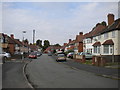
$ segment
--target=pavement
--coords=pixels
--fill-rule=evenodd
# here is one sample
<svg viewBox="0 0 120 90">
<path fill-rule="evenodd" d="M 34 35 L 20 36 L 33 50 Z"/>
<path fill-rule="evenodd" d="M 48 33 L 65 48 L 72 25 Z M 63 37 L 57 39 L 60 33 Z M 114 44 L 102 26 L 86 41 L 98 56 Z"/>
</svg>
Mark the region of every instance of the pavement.
<svg viewBox="0 0 120 90">
<path fill-rule="evenodd" d="M 120 73 L 118 68 L 117 70 L 118 66 L 118 65 L 103 67 L 96 66 L 85 64 L 84 64 L 77 62 L 73 59 L 71 59 L 67 58 L 67 62 L 62 62 L 65 64 L 71 66 L 71 67 L 76 69 L 83 70 L 94 73 L 99 76 L 102 76 L 108 78 L 120 80 Z M 54 60 L 56 57 L 57 56 L 53 56 Z"/>
<path fill-rule="evenodd" d="M 6 61 L 2 66 L 2 87 L 3 89 L 10 88 L 29 88 L 31 87 L 27 84 L 29 83 L 27 82 L 23 73 L 23 69 L 24 65 L 28 62 L 31 62 L 28 60 L 12 60 L 10 61 Z"/>
</svg>

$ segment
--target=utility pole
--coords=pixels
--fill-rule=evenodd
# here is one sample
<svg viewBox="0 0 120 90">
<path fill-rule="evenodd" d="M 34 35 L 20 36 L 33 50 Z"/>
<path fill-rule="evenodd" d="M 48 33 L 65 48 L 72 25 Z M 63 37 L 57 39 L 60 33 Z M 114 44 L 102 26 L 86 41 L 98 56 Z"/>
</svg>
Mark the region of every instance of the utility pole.
<svg viewBox="0 0 120 90">
<path fill-rule="evenodd" d="M 33 30 L 33 45 L 35 41 L 35 30 Z"/>
</svg>

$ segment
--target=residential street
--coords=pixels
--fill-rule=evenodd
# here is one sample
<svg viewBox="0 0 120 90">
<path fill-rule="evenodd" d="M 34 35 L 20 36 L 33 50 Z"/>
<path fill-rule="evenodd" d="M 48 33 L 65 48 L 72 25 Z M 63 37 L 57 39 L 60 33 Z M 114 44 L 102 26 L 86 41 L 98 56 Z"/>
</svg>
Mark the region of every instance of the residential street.
<svg viewBox="0 0 120 90">
<path fill-rule="evenodd" d="M 53 57 L 46 55 L 48 54 L 43 54 L 42 56 L 37 59 L 33 59 L 33 61 L 27 65 L 26 70 L 27 75 L 28 73 L 29 79 L 32 85 L 36 88 L 118 88 L 118 80 L 115 80 L 98 76 L 97 76 L 93 73 L 92 73 L 85 71 L 78 69 L 80 70 L 71 67 L 67 65 L 63 64 L 63 62 L 56 62 L 54 58 L 53 60 Z"/>
</svg>

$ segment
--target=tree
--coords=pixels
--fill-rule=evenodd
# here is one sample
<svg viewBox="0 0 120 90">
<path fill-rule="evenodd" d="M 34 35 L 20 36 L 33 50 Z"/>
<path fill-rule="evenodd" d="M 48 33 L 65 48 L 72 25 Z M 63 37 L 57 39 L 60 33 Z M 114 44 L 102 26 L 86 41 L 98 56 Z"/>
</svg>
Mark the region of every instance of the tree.
<svg viewBox="0 0 120 90">
<path fill-rule="evenodd" d="M 23 42 L 27 44 L 29 43 L 28 39 L 25 39 Z"/>
<path fill-rule="evenodd" d="M 44 40 L 44 43 L 43 50 L 48 49 L 46 48 L 50 46 L 50 42 L 48 40 Z"/>
<path fill-rule="evenodd" d="M 60 46 L 62 45 L 56 44 L 53 46 Z"/>
<path fill-rule="evenodd" d="M 104 26 L 107 26 L 106 22 L 104 21 L 100 23 Z"/>
<path fill-rule="evenodd" d="M 38 39 L 36 42 L 36 45 L 40 47 L 42 47 L 42 40 Z"/>
</svg>

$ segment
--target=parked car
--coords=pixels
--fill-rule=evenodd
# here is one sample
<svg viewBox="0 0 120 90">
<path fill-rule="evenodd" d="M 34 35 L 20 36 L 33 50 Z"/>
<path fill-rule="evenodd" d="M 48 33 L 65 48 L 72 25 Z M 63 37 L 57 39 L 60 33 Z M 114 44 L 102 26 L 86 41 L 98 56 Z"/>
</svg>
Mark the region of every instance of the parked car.
<svg viewBox="0 0 120 90">
<path fill-rule="evenodd" d="M 56 61 L 66 61 L 66 58 L 64 54 L 58 54 L 57 57 Z"/>
<path fill-rule="evenodd" d="M 69 58 L 73 58 L 74 52 L 71 52 L 67 54 L 68 59 Z"/>
<path fill-rule="evenodd" d="M 37 53 L 33 52 L 29 54 L 28 58 L 35 59 L 37 59 Z"/>
<path fill-rule="evenodd" d="M 52 52 L 51 54 L 49 51 L 48 56 L 52 56 Z"/>
<path fill-rule="evenodd" d="M 42 53 L 41 52 L 37 52 L 37 55 L 38 57 L 42 55 Z"/>
<path fill-rule="evenodd" d="M 0 53 L 0 59 L 1 57 L 3 64 L 5 61 L 6 60 L 7 60 L 11 58 L 11 57 L 10 53 L 5 52 L 1 52 L 3 53 Z"/>
<path fill-rule="evenodd" d="M 80 55 L 85 55 L 85 58 L 88 59 L 92 59 L 92 56 L 94 56 L 90 53 L 85 52 L 81 52 L 77 54 Z"/>
</svg>

